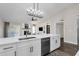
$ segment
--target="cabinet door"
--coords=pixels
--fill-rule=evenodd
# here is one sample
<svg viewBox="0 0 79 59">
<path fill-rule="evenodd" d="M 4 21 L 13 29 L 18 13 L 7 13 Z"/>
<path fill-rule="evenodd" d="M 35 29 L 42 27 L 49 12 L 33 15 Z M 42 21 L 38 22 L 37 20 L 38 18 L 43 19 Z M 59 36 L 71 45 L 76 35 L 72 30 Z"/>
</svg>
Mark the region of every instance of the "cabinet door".
<svg viewBox="0 0 79 59">
<path fill-rule="evenodd" d="M 30 51 L 28 47 L 29 46 L 21 46 L 23 47 L 18 47 L 16 53 L 17 56 L 29 56 L 30 55 L 29 51 Z"/>
<path fill-rule="evenodd" d="M 57 36 L 54 38 L 55 42 L 55 47 L 58 48 L 60 47 L 60 40 L 59 36 Z"/>
<path fill-rule="evenodd" d="M 53 35 L 50 40 L 50 51 L 56 50 L 55 49 L 55 41 Z"/>
<path fill-rule="evenodd" d="M 16 55 L 19 56 L 40 56 L 41 54 L 41 40 L 37 39 L 39 40 L 29 41 L 29 43 L 28 44 L 17 47 Z"/>
<path fill-rule="evenodd" d="M 36 48 L 37 46 L 36 52 L 36 56 L 41 56 L 41 39 L 38 39 L 36 42 Z"/>
<path fill-rule="evenodd" d="M 41 39 L 37 39 L 35 42 L 34 47 L 34 56 L 41 56 Z"/>
<path fill-rule="evenodd" d="M 30 55 L 33 56 L 41 56 L 41 41 L 42 40 L 38 39 L 31 42 L 32 45 L 30 45 Z"/>
<path fill-rule="evenodd" d="M 1 53 L 0 56 L 15 56 L 16 54 L 16 52 L 14 51 L 9 51 L 7 52 Z"/>
<path fill-rule="evenodd" d="M 52 51 L 60 47 L 60 40 L 59 36 L 52 36 L 50 42 L 50 51 Z"/>
</svg>

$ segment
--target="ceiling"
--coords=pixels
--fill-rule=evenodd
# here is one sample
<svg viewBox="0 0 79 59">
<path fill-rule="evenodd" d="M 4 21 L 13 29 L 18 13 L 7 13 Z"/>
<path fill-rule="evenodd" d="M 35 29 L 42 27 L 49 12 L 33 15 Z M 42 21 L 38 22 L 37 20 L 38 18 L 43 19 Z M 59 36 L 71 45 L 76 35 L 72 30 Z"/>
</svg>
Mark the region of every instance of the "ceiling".
<svg viewBox="0 0 79 59">
<path fill-rule="evenodd" d="M 27 8 L 32 7 L 33 7 L 33 4 L 31 3 L 0 3 L 0 18 L 3 18 L 1 19 L 5 21 L 18 22 L 26 22 L 26 23 L 31 21 L 31 17 L 27 15 L 26 10 Z M 41 20 L 45 20 L 48 19 L 54 15 L 55 14 L 61 11 L 65 8 L 69 6 L 71 4 L 65 3 L 39 3 L 39 9 L 44 12 L 44 18 Z"/>
</svg>

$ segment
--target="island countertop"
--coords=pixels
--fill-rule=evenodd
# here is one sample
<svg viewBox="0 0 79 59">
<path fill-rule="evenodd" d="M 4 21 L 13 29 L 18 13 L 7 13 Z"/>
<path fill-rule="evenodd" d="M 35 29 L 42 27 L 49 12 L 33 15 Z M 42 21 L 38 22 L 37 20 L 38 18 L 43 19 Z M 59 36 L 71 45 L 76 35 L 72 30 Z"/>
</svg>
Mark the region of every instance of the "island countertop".
<svg viewBox="0 0 79 59">
<path fill-rule="evenodd" d="M 13 43 L 22 42 L 18 39 L 22 38 L 26 38 L 26 36 L 19 36 L 15 37 L 11 37 L 5 38 L 0 38 L 0 45 L 8 44 Z M 54 36 L 58 36 L 58 34 L 46 34 L 42 35 L 27 35 L 27 37 L 31 37 L 42 38 Z M 26 40 L 25 39 L 25 41 L 26 41 Z"/>
</svg>

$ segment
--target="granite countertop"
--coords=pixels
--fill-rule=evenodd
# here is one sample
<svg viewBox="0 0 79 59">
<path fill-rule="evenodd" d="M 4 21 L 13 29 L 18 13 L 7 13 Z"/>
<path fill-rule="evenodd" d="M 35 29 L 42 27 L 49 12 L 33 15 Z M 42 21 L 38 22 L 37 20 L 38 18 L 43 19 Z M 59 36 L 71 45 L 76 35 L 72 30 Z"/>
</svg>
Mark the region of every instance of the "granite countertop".
<svg viewBox="0 0 79 59">
<path fill-rule="evenodd" d="M 12 43 L 23 42 L 18 39 L 23 38 L 27 38 L 25 37 L 27 36 L 18 36 L 16 37 L 3 38 L 0 38 L 0 45 L 8 44 Z M 28 35 L 27 37 L 32 37 L 41 38 L 49 37 L 54 36 L 59 36 L 56 34 L 57 35 L 49 34 L 45 34 L 43 35 Z M 36 38 L 32 38 L 34 39 Z M 26 39 L 25 41 L 27 41 Z"/>
</svg>

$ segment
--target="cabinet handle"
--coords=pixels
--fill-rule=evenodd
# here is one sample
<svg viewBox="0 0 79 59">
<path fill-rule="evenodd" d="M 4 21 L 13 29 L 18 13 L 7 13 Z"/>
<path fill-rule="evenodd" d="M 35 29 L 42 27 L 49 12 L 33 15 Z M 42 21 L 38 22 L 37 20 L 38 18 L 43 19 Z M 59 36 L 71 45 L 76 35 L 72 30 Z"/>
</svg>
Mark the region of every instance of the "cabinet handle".
<svg viewBox="0 0 79 59">
<path fill-rule="evenodd" d="M 16 50 L 14 53 L 16 57 Z"/>
<path fill-rule="evenodd" d="M 33 46 L 32 48 L 32 53 L 33 51 Z"/>
<path fill-rule="evenodd" d="M 30 51 L 31 53 L 32 49 L 30 46 Z"/>
<path fill-rule="evenodd" d="M 54 41 L 57 43 L 57 40 Z"/>
<path fill-rule="evenodd" d="M 31 46 L 30 48 L 30 53 L 31 51 Z"/>
<path fill-rule="evenodd" d="M 5 50 L 13 48 L 14 47 L 6 47 L 8 48 L 3 48 L 3 50 Z"/>
<path fill-rule="evenodd" d="M 33 52 L 33 47 L 30 47 L 30 52 Z"/>
</svg>

